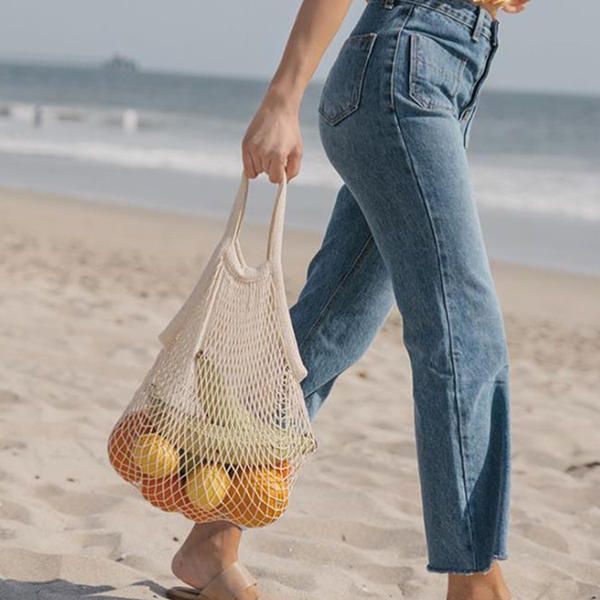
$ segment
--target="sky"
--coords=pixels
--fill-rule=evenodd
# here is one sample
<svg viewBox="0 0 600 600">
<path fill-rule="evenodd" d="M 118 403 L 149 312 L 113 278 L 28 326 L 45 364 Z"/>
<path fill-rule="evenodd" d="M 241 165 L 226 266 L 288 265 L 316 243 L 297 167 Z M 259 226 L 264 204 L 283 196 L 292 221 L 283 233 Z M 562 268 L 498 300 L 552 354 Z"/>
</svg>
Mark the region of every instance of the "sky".
<svg viewBox="0 0 600 600">
<path fill-rule="evenodd" d="M 3 0 L 0 30 L 0 59 L 89 60 L 102 60 L 118 51 L 136 59 L 144 68 L 208 74 L 269 78 L 277 65 L 300 0 L 173 0 Z M 600 19 L 600 2 L 596 0 L 532 0 L 526 12 L 517 16 L 504 15 L 500 27 L 500 48 L 487 84 L 491 88 L 600 94 L 600 37 L 597 32 Z M 355 0 L 346 20 L 326 54 L 315 76 L 319 80 L 324 78 L 340 44 L 358 18 L 365 5 L 362 0 Z"/>
</svg>

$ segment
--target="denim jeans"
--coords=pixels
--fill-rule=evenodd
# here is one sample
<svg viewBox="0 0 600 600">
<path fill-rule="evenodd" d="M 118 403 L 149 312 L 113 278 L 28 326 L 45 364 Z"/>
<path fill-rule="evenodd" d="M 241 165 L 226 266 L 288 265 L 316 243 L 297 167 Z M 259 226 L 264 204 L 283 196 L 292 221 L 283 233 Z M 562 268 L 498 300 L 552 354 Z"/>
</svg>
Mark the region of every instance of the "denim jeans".
<svg viewBox="0 0 600 600">
<path fill-rule="evenodd" d="M 416 443 L 430 571 L 468 573 L 488 571 L 494 559 L 506 558 L 510 473 L 508 360 L 503 321 L 472 196 L 465 148 L 480 92 L 498 44 L 498 24 L 487 12 L 466 0 L 371 0 L 341 49 L 325 83 L 319 105 L 321 138 L 329 159 L 343 181 L 320 248 L 309 263 L 305 285 L 290 312 L 302 359 L 309 373 L 301 383 L 310 415 L 313 419 L 339 375 L 362 356 L 396 302 L 403 318 L 403 336 L 412 369 Z"/>
</svg>

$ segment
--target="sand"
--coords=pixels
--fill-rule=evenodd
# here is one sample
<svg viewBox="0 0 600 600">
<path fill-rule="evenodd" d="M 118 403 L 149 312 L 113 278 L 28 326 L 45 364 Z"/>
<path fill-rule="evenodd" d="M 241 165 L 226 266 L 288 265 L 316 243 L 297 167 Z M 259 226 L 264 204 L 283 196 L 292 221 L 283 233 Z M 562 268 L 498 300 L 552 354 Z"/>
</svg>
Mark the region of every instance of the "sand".
<svg viewBox="0 0 600 600">
<path fill-rule="evenodd" d="M 134 488 L 121 482 L 108 465 L 105 449 L 107 435 L 160 348 L 156 337 L 198 278 L 198 268 L 221 234 L 222 222 L 99 205 L 63 198 L 6 190 L 0 192 L 0 541 L 0 600 L 56 600 L 81 598 L 146 599 L 161 597 L 163 587 L 175 583 L 169 571 L 170 559 L 190 526 L 183 517 L 163 513 L 146 504 Z M 276 525 L 246 534 L 241 558 L 260 580 L 265 600 L 388 598 L 444 599 L 444 577 L 427 573 L 413 435 L 408 359 L 401 342 L 401 321 L 394 311 L 368 353 L 342 377 L 314 423 L 320 449 L 303 471 L 288 512 Z M 599 422 L 600 280 L 501 264 L 493 266 L 506 318 L 513 373 L 514 465 L 511 559 L 503 564 L 516 596 L 522 600 L 590 600 L 600 595 L 600 450 Z M 290 303 L 300 290 L 308 260 L 319 244 L 319 235 L 289 230 L 285 240 L 285 269 Z M 250 261 L 258 262 L 264 249 L 264 227 L 247 226 L 242 243 Z"/>
</svg>

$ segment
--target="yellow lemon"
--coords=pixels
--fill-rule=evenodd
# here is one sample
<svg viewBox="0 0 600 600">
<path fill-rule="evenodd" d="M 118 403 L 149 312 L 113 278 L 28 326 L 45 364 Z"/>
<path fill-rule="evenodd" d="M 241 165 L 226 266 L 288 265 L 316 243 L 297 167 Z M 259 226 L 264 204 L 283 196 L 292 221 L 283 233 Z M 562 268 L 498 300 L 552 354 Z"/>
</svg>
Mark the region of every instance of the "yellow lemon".
<svg viewBox="0 0 600 600">
<path fill-rule="evenodd" d="M 143 474 L 156 478 L 169 476 L 177 472 L 179 468 L 179 455 L 177 449 L 167 440 L 163 437 L 157 434 L 144 434 L 139 437 L 133 449 L 133 459 Z"/>
<path fill-rule="evenodd" d="M 226 496 L 231 484 L 231 480 L 227 472 L 223 467 L 206 465 L 197 467 L 187 478 L 186 492 L 189 500 L 195 508 L 202 510 L 210 510 L 218 506 Z"/>
</svg>

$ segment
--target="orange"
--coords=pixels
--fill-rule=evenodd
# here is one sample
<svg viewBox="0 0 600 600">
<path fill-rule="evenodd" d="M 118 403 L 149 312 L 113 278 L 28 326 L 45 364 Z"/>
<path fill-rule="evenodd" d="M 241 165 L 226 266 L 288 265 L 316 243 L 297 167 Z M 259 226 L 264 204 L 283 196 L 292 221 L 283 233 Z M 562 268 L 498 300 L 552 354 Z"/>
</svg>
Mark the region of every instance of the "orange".
<svg viewBox="0 0 600 600">
<path fill-rule="evenodd" d="M 183 497 L 182 502 L 178 509 L 184 516 L 193 521 L 199 523 L 208 522 L 216 513 L 211 511 L 203 510 L 197 506 L 195 506 L 189 497 L 186 492 L 187 486 L 183 485 Z"/>
<path fill-rule="evenodd" d="M 230 519 L 236 523 L 246 527 L 259 527 L 276 521 L 284 512 L 288 506 L 289 492 L 285 471 L 275 468 L 259 467 L 240 470 L 233 475 L 229 494 L 225 500 L 225 506 Z"/>
<path fill-rule="evenodd" d="M 196 522 L 206 522 L 211 513 L 202 510 L 195 506 L 186 494 L 185 487 L 186 489 L 185 480 L 178 475 L 160 478 L 153 478 L 142 475 L 140 490 L 143 495 L 151 504 L 164 511 L 171 512 L 179 512 L 189 519 Z"/>
<path fill-rule="evenodd" d="M 184 516 L 193 521 L 199 523 L 203 523 L 208 521 L 211 514 L 196 507 L 192 503 L 188 497 L 185 494 L 182 504 L 178 509 Z"/>
<path fill-rule="evenodd" d="M 129 482 L 138 481 L 141 476 L 141 472 L 135 463 L 133 457 L 133 448 L 140 435 L 147 433 L 151 430 L 151 427 L 147 415 L 141 411 L 137 411 L 123 417 L 117 424 L 111 433 L 108 443 L 108 449 L 109 459 L 113 467 L 122 478 Z"/>
<path fill-rule="evenodd" d="M 154 506 L 168 512 L 175 512 L 183 508 L 186 503 L 184 488 L 181 478 L 177 475 L 158 478 L 154 478 L 143 475 L 141 481 L 140 490 L 143 496 Z"/>
<path fill-rule="evenodd" d="M 273 469 L 282 479 L 288 480 L 290 476 L 291 476 L 293 472 L 293 468 L 289 461 L 285 459 L 280 460 L 276 460 Z"/>
</svg>

